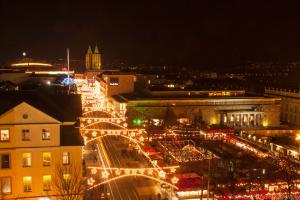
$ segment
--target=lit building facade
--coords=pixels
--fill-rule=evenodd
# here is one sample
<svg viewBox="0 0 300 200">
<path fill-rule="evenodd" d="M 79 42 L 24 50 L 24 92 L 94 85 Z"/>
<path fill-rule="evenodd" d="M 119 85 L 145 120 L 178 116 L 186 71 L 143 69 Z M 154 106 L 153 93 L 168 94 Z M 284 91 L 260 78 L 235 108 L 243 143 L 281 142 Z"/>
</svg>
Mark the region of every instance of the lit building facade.
<svg viewBox="0 0 300 200">
<path fill-rule="evenodd" d="M 12 101 L 11 103 L 3 104 L 5 108 L 1 107 L 0 120 L 0 188 L 0 196 L 10 199 L 24 199 L 40 199 L 44 198 L 51 199 L 57 199 L 53 196 L 58 195 L 53 186 L 53 178 L 55 178 L 57 166 L 76 164 L 80 172 L 82 171 L 82 140 L 78 130 L 75 127 L 75 121 L 71 120 L 63 121 L 61 117 L 54 116 L 33 106 L 25 101 L 16 104 Z"/>
<path fill-rule="evenodd" d="M 117 72 L 116 73 L 112 72 L 106 72 L 108 73 L 104 73 L 100 76 L 102 77 L 98 79 L 100 83 L 100 87 L 101 93 L 106 94 L 104 95 L 108 98 L 114 95 L 116 95 L 126 93 L 133 93 L 134 91 L 134 84 L 136 81 L 136 76 L 129 74 L 124 74 Z"/>
<path fill-rule="evenodd" d="M 209 96 L 205 97 L 177 97 L 165 97 L 167 96 L 159 97 L 142 97 L 131 94 L 124 94 L 122 95 L 116 95 L 111 98 L 116 110 L 126 109 L 126 114 L 128 118 L 138 118 L 146 120 L 151 120 L 155 119 L 164 120 L 171 116 L 179 121 L 191 121 L 196 120 L 205 122 L 207 124 L 212 124 L 223 125 L 236 128 L 248 128 L 255 127 L 280 126 L 280 98 L 250 97 L 229 96 L 223 97 L 213 97 Z"/>
<path fill-rule="evenodd" d="M 282 99 L 281 104 L 281 113 L 280 118 L 282 122 L 299 128 L 300 126 L 300 93 L 299 91 L 283 89 L 276 88 L 272 88 L 268 87 L 270 88 L 265 88 L 265 95 L 273 97 L 277 97 Z"/>
<path fill-rule="evenodd" d="M 86 70 L 100 70 L 101 68 L 102 63 L 101 59 L 101 55 L 97 45 L 96 45 L 94 50 L 93 52 L 90 46 L 89 47 L 86 53 L 85 58 L 85 62 Z"/>
</svg>

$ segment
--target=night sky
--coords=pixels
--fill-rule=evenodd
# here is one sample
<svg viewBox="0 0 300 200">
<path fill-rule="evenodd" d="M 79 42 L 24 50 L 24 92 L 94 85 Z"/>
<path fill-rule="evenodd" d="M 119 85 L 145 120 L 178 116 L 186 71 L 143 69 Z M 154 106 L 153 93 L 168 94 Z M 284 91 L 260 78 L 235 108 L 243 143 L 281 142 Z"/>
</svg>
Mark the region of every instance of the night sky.
<svg viewBox="0 0 300 200">
<path fill-rule="evenodd" d="M 157 0 L 123 1 L 90 1 L 86 0 L 78 1 L 17 0 L 0 0 L 0 63 L 8 62 L 19 57 L 24 50 L 30 57 L 42 59 L 56 59 L 64 57 L 66 48 L 71 47 L 71 55 L 73 59 L 83 59 L 88 45 L 98 44 L 103 52 L 106 63 L 123 62 L 130 64 L 171 65 L 205 68 L 210 67 L 228 67 L 240 64 L 246 61 L 281 61 L 300 60 L 300 5 L 293 1 L 243 0 L 232 1 L 228 0 L 197 0 L 191 1 L 185 0 L 177 1 Z"/>
</svg>

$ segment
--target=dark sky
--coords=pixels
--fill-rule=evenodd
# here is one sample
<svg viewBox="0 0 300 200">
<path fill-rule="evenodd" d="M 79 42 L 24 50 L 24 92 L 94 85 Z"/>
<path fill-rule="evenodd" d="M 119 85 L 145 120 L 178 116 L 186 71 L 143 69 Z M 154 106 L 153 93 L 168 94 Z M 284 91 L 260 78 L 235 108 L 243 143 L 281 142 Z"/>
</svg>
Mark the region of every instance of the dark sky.
<svg viewBox="0 0 300 200">
<path fill-rule="evenodd" d="M 192 0 L 170 1 L 166 0 L 112 1 L 91 1 L 85 0 L 79 1 L 49 0 L 0 0 L 0 62 L 5 62 L 16 58 L 21 55 L 22 51 L 26 51 L 31 58 L 55 59 L 63 57 L 65 53 L 65 48 L 70 47 L 72 58 L 82 59 L 89 44 L 93 45 L 98 43 L 104 53 L 106 63 L 121 61 L 132 64 L 168 64 L 203 67 L 215 66 L 220 67 L 236 65 L 248 60 L 275 61 L 300 60 L 300 8 L 296 1 L 240 0 L 233 1 L 229 0 Z"/>
</svg>

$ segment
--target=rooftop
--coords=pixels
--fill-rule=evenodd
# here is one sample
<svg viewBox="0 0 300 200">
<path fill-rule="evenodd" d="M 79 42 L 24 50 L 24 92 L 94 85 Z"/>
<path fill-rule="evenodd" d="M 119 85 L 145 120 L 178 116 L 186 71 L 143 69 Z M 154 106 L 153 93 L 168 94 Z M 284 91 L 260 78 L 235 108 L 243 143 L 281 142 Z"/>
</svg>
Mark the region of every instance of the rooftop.
<svg viewBox="0 0 300 200">
<path fill-rule="evenodd" d="M 0 92 L 0 114 L 2 114 L 13 108 L 23 102 L 25 102 L 29 104 L 52 117 L 62 122 L 73 122 L 77 121 L 77 118 L 81 116 L 82 112 L 82 108 L 80 95 L 76 95 L 74 94 L 70 95 L 62 94 L 42 93 L 37 91 L 21 91 L 23 92 L 15 91 L 10 92 Z"/>
<path fill-rule="evenodd" d="M 207 94 L 193 95 L 171 95 L 173 94 L 167 95 L 157 95 L 153 96 L 147 95 L 143 93 L 128 93 L 126 94 L 115 95 L 111 97 L 115 99 L 115 100 L 121 103 L 125 103 L 129 101 L 148 100 L 196 100 L 215 99 L 259 99 L 257 98 L 266 99 L 272 99 L 272 97 L 268 97 L 251 94 L 247 94 L 240 96 L 208 96 Z"/>
</svg>

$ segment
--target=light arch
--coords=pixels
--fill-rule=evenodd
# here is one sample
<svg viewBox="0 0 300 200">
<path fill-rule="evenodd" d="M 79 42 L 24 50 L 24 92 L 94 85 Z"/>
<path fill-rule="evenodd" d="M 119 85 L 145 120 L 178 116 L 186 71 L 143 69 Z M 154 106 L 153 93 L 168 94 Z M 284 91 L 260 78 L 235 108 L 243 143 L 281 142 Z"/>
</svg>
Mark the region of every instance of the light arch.
<svg viewBox="0 0 300 200">
<path fill-rule="evenodd" d="M 130 174 L 126 175 L 121 175 L 104 181 L 93 186 L 87 189 L 90 190 L 91 190 L 101 185 L 108 183 L 112 181 L 117 180 L 128 177 L 132 176 L 133 177 L 142 177 L 150 179 L 156 181 L 160 183 L 162 183 L 166 184 L 175 189 L 178 189 L 178 187 L 170 183 L 154 177 L 142 174 L 137 174 L 131 175 L 133 174 Z"/>
</svg>

